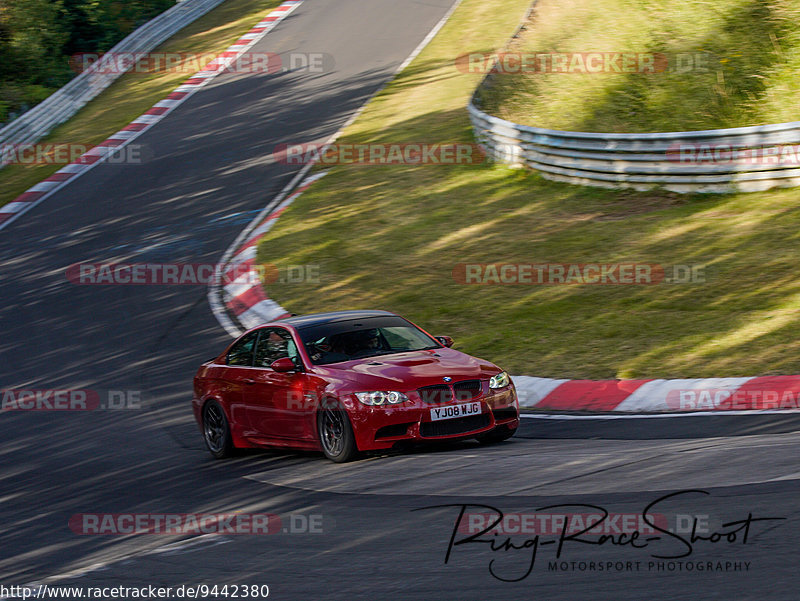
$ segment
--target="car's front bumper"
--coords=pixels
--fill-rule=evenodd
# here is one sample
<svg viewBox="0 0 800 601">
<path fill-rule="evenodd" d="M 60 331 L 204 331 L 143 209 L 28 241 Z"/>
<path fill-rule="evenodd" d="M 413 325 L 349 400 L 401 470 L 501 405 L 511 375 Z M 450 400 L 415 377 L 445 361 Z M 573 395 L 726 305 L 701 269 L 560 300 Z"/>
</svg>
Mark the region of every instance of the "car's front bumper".
<svg viewBox="0 0 800 601">
<path fill-rule="evenodd" d="M 358 448 L 363 451 L 387 449 L 405 441 L 429 441 L 467 438 L 488 432 L 497 427 L 517 428 L 519 422 L 519 409 L 515 388 L 511 385 L 496 391 L 491 390 L 472 401 L 462 401 L 445 404 L 427 404 L 414 397 L 410 402 L 392 406 L 388 405 L 374 407 L 362 405 L 356 401 L 349 404 L 348 410 Z M 480 414 L 440 420 L 431 420 L 431 409 L 463 404 L 477 401 L 481 407 Z"/>
</svg>

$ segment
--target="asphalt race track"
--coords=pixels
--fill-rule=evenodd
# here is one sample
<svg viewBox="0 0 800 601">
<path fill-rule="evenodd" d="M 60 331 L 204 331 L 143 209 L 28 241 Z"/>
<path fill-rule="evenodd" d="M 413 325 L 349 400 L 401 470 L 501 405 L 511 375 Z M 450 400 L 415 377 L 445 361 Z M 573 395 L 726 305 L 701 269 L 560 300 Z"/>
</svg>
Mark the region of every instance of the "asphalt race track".
<svg viewBox="0 0 800 601">
<path fill-rule="evenodd" d="M 315 454 L 253 451 L 225 463 L 212 460 L 190 415 L 191 379 L 198 364 L 216 353 L 229 339 L 208 308 L 205 286 L 76 286 L 65 278 L 67 266 L 82 262 L 214 263 L 258 210 L 288 182 L 300 167 L 266 160 L 277 144 L 322 141 L 330 135 L 385 81 L 449 9 L 452 0 L 308 0 L 251 51 L 327 53 L 336 65 L 325 73 L 290 72 L 272 75 L 221 75 L 139 139 L 150 159 L 140 165 L 100 165 L 6 228 L 0 235 L 0 353 L 0 389 L 84 389 L 140 394 L 142 405 L 125 410 L 3 412 L 0 454 L 0 584 L 48 583 L 101 586 L 265 584 L 274 599 L 796 599 L 800 581 L 794 555 L 798 539 L 798 417 L 791 415 L 589 420 L 525 419 L 516 438 L 485 449 L 469 442 L 368 457 L 351 464 L 333 465 Z M 599 512 L 638 517 L 652 501 L 689 489 L 696 490 L 661 500 L 652 509 L 666 530 L 641 548 L 619 539 L 597 544 L 566 540 L 555 568 L 558 529 L 541 533 L 532 566 L 533 534 L 509 531 L 519 549 L 478 543 L 455 545 L 445 565 L 449 544 L 468 536 L 453 529 L 462 504 L 467 515 L 499 509 L 507 515 Z M 69 528 L 70 516 L 83 513 L 206 513 L 278 513 L 282 527 L 273 535 L 138 536 L 78 535 Z M 715 542 L 699 540 L 688 546 L 687 515 L 700 519 L 698 534 L 729 533 L 750 516 L 750 527 Z M 585 505 L 547 510 L 542 507 L 563 504 Z"/>
</svg>

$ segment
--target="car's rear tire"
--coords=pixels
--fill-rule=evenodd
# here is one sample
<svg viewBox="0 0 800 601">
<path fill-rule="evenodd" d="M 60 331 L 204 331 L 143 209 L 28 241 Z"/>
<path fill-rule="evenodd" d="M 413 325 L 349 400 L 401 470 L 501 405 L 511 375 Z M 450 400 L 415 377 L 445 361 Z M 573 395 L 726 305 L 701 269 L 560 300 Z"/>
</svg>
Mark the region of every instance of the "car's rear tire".
<svg viewBox="0 0 800 601">
<path fill-rule="evenodd" d="M 499 426 L 492 430 L 483 434 L 476 436 L 476 439 L 482 444 L 494 444 L 502 442 L 512 437 L 516 433 L 517 427 Z"/>
<path fill-rule="evenodd" d="M 352 460 L 357 456 L 358 452 L 353 431 L 346 410 L 337 405 L 322 407 L 317 413 L 317 423 L 320 442 L 324 455 L 333 462 L 342 463 Z"/>
<path fill-rule="evenodd" d="M 202 412 L 202 427 L 204 439 L 209 452 L 217 459 L 221 459 L 232 456 L 234 451 L 228 420 L 222 407 L 216 400 L 209 400 L 204 406 Z"/>
</svg>

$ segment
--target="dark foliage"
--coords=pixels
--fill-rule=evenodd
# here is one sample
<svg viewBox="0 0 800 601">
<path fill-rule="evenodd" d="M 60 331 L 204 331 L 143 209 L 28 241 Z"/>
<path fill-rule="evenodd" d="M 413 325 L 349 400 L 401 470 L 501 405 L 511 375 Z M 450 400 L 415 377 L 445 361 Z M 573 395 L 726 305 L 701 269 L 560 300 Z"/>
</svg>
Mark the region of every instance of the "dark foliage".
<svg viewBox="0 0 800 601">
<path fill-rule="evenodd" d="M 38 103 L 76 75 L 71 57 L 83 53 L 100 53 L 106 51 L 136 28 L 173 5 L 176 0 L 0 0 L 0 123 Z"/>
</svg>

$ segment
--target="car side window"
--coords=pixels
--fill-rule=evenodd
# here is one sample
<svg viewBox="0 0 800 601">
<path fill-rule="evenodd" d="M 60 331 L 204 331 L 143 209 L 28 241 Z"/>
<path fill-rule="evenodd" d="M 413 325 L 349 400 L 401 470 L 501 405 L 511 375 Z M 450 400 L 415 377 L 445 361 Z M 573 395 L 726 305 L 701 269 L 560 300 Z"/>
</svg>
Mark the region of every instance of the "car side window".
<svg viewBox="0 0 800 601">
<path fill-rule="evenodd" d="M 255 360 L 254 365 L 257 367 L 268 367 L 275 361 L 282 358 L 291 358 L 297 364 L 299 361 L 299 356 L 296 345 L 289 332 L 281 328 L 265 328 L 260 331 L 260 335 L 255 353 Z"/>
<path fill-rule="evenodd" d="M 234 366 L 251 366 L 253 362 L 254 349 L 258 333 L 257 331 L 249 334 L 240 339 L 228 352 L 226 358 L 226 364 Z"/>
</svg>

